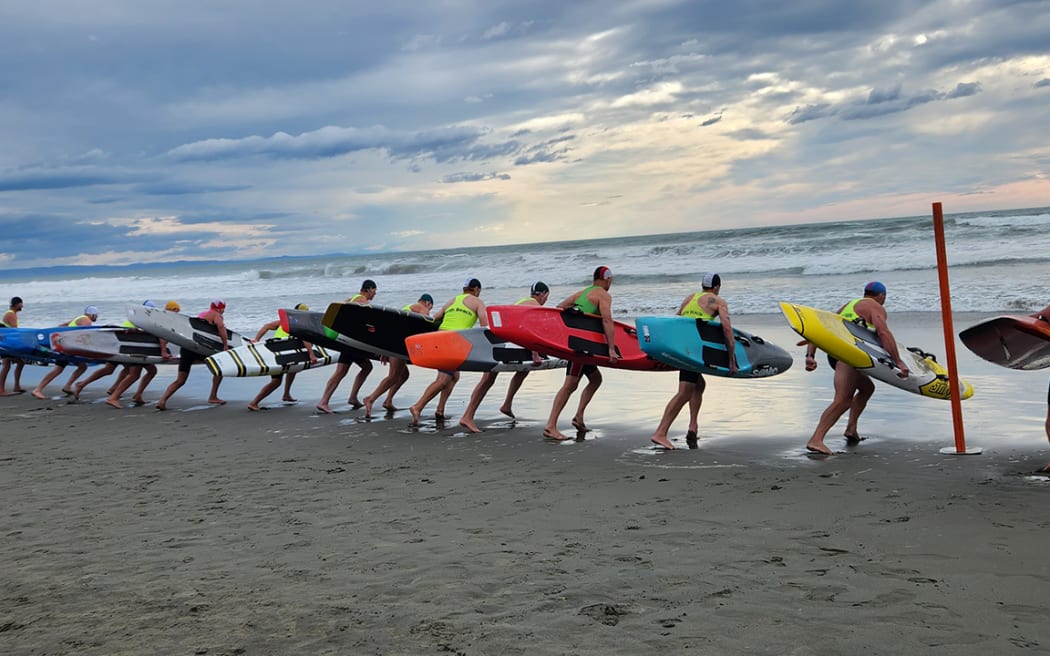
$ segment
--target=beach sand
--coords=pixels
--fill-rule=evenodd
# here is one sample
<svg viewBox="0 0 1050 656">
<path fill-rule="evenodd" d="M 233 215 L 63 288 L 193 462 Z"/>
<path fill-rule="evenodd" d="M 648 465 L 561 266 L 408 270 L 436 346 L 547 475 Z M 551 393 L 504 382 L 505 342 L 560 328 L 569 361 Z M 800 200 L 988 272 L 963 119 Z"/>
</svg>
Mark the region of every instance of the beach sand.
<svg viewBox="0 0 1050 656">
<path fill-rule="evenodd" d="M 149 406 L 116 411 L 100 403 L 105 380 L 88 388 L 81 403 L 18 396 L 0 399 L 0 490 L 4 495 L 0 648 L 6 654 L 817 654 L 864 653 L 985 654 L 1050 652 L 1044 584 L 1049 582 L 1044 501 L 1050 482 L 1029 472 L 1045 463 L 1045 374 L 1000 370 L 960 353 L 960 368 L 979 390 L 964 406 L 969 443 L 983 447 L 981 456 L 942 455 L 938 450 L 953 443 L 949 405 L 881 387 L 860 424 L 869 440 L 846 448 L 839 424 L 827 442 L 843 454 L 821 459 L 804 456 L 802 446 L 830 395 L 830 371 L 794 369 L 776 378 L 750 382 L 709 379 L 699 449 L 657 453 L 647 439 L 676 383 L 675 375 L 609 371 L 588 415 L 588 439 L 555 445 L 539 437 L 560 373 L 543 371 L 529 378 L 516 402 L 517 422 L 496 413 L 506 382 L 499 380 L 477 417 L 485 432 L 475 436 L 430 420 L 413 430 L 404 411 L 365 423 L 357 411 L 321 416 L 311 410 L 329 372 L 307 372 L 295 386 L 300 405 L 282 406 L 275 392 L 266 412 L 248 412 L 244 405 L 264 381 L 223 381 L 224 407 L 203 404 L 208 377 L 201 369 L 162 413 Z M 744 318 L 738 323 L 786 346 L 793 335 L 771 318 Z M 899 336 L 930 336 L 927 318 L 890 318 Z M 418 369 L 398 400 L 407 406 L 433 376 Z M 459 415 L 477 375 L 465 375 L 448 409 Z M 173 373 L 167 371 L 146 395 L 155 400 Z M 34 383 L 46 370 L 33 366 L 22 383 Z M 684 413 L 672 433 L 681 444 Z"/>
</svg>

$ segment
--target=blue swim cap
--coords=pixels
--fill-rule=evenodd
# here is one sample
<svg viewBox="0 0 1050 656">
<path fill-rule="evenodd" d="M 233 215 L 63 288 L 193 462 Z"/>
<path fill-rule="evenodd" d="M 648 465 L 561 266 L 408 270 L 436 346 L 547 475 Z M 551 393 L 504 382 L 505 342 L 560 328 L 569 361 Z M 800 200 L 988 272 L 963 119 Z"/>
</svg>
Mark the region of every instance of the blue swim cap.
<svg viewBox="0 0 1050 656">
<path fill-rule="evenodd" d="M 876 281 L 872 281 L 867 284 L 864 289 L 866 294 L 873 294 L 877 295 L 886 293 L 886 287 L 883 283 Z"/>
<path fill-rule="evenodd" d="M 430 303 L 432 306 L 434 303 L 433 297 L 427 293 L 423 293 L 419 299 L 420 302 L 425 302 Z"/>
</svg>

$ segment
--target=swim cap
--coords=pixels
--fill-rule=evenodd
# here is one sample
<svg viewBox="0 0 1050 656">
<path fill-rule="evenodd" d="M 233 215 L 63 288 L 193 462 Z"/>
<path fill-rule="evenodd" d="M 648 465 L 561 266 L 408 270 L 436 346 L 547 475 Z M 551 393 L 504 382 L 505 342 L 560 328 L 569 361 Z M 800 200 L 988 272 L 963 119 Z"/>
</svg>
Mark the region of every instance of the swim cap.
<svg viewBox="0 0 1050 656">
<path fill-rule="evenodd" d="M 542 293 L 549 292 L 549 288 L 543 281 L 538 281 L 533 284 L 530 291 L 530 295 L 538 295 Z"/>
<path fill-rule="evenodd" d="M 476 278 L 470 277 L 472 278 L 468 278 L 463 287 L 463 289 L 480 289 L 482 286 L 479 280 Z"/>
<path fill-rule="evenodd" d="M 12 308 L 16 305 L 23 303 L 23 302 L 22 298 L 15 296 L 16 297 L 12 297 L 10 304 Z"/>
<path fill-rule="evenodd" d="M 612 278 L 612 274 L 611 269 L 605 266 L 599 266 L 594 270 L 593 280 L 607 280 Z"/>
<path fill-rule="evenodd" d="M 719 274 L 710 272 L 705 274 L 702 280 L 702 287 L 705 289 L 711 289 L 720 286 L 721 282 Z"/>
<path fill-rule="evenodd" d="M 155 308 L 157 307 L 153 301 L 151 300 L 145 300 L 143 304 L 144 307 Z"/>
<path fill-rule="evenodd" d="M 872 294 L 877 295 L 886 293 L 886 286 L 882 283 L 878 281 L 872 281 L 867 284 L 864 289 L 866 294 Z"/>
<path fill-rule="evenodd" d="M 226 305 L 223 299 L 213 299 L 210 305 L 211 309 L 225 309 Z"/>
<path fill-rule="evenodd" d="M 367 291 L 377 289 L 377 285 L 372 279 L 367 279 L 362 282 L 361 291 Z"/>
<path fill-rule="evenodd" d="M 294 308 L 296 310 L 303 311 L 307 311 L 310 309 L 309 308 L 306 304 L 302 303 L 298 303 Z"/>
<path fill-rule="evenodd" d="M 433 305 L 434 303 L 433 297 L 427 293 L 423 293 L 419 299 L 419 302 L 425 302 Z"/>
<path fill-rule="evenodd" d="M 99 314 L 98 308 L 92 305 L 88 305 L 85 309 L 83 314 L 90 316 L 95 316 L 96 318 Z"/>
<path fill-rule="evenodd" d="M 180 306 L 175 300 L 171 300 L 166 303 L 165 308 L 166 311 L 178 312 L 182 311 Z"/>
</svg>

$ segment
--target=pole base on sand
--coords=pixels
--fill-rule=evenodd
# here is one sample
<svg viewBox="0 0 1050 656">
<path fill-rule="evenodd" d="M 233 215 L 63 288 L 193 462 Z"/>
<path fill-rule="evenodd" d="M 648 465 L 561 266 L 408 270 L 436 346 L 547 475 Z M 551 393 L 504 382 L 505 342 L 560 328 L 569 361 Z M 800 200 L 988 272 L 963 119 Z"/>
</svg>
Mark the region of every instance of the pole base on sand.
<svg viewBox="0 0 1050 656">
<path fill-rule="evenodd" d="M 983 448 L 970 446 L 963 451 L 959 451 L 956 447 L 952 446 L 953 447 L 944 447 L 939 450 L 940 454 L 953 455 L 975 455 L 983 453 Z"/>
</svg>

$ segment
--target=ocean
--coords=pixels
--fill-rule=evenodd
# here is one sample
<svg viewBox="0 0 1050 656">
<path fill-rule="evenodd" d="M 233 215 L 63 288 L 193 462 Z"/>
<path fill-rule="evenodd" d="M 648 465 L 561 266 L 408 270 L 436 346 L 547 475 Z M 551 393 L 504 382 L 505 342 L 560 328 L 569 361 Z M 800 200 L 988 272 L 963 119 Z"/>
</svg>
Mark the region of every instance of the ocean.
<svg viewBox="0 0 1050 656">
<path fill-rule="evenodd" d="M 866 281 L 877 279 L 887 284 L 889 313 L 940 311 L 932 216 L 897 218 L 456 249 L 358 255 L 328 255 L 201 263 L 159 263 L 114 267 L 60 267 L 0 272 L 0 299 L 16 295 L 26 300 L 21 325 L 52 325 L 72 319 L 89 303 L 100 308 L 99 323 L 121 323 L 126 303 L 178 301 L 186 313 L 202 312 L 214 297 L 227 301 L 227 323 L 248 334 L 276 316 L 276 308 L 305 303 L 317 311 L 354 294 L 366 277 L 378 282 L 377 304 L 401 307 L 427 291 L 440 305 L 459 292 L 466 278 L 478 277 L 483 284 L 482 300 L 489 304 L 510 303 L 525 295 L 533 281 L 542 280 L 552 288 L 552 303 L 587 285 L 594 267 L 605 264 L 614 271 L 614 314 L 625 321 L 644 314 L 672 314 L 685 296 L 698 288 L 704 272 L 720 272 L 732 315 L 777 314 L 777 301 L 785 300 L 833 310 L 860 293 Z M 945 227 L 953 312 L 1029 312 L 1043 307 L 1050 298 L 1050 230 L 1050 207 L 947 215 Z"/>
</svg>

